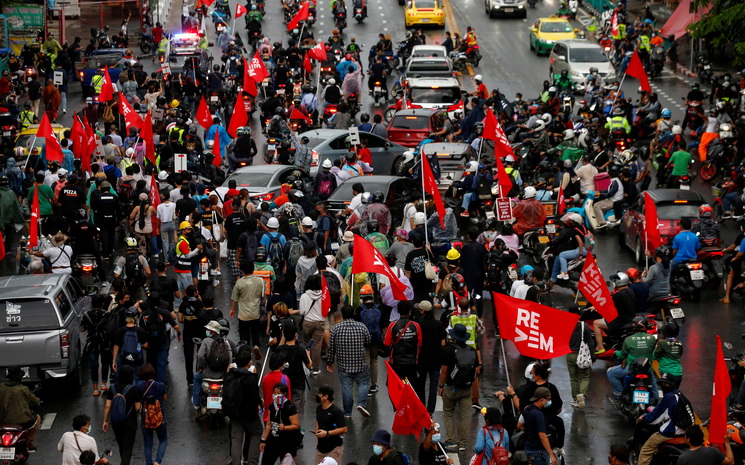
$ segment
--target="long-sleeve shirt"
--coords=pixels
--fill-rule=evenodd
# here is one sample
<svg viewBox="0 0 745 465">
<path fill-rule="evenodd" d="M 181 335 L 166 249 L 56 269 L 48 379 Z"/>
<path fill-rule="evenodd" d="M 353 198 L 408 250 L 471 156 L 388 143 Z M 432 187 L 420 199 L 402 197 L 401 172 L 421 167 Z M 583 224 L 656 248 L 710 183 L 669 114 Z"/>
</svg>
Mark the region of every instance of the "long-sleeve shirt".
<svg viewBox="0 0 745 465">
<path fill-rule="evenodd" d="M 654 425 L 660 425 L 659 432 L 663 435 L 668 437 L 681 436 L 686 432 L 674 424 L 678 413 L 678 395 L 680 394 L 678 390 L 674 390 L 663 397 L 660 403 L 656 406 L 652 412 L 648 413 L 643 417 L 642 421 Z"/>
<path fill-rule="evenodd" d="M 306 321 L 313 322 L 325 321 L 325 318 L 322 314 L 322 302 L 321 291 L 309 290 L 304 292 L 300 298 L 298 308 L 302 316 L 304 316 Z"/>
<path fill-rule="evenodd" d="M 626 359 L 628 367 L 636 358 L 645 357 L 652 359 L 656 341 L 655 337 L 642 331 L 625 338 L 621 351 L 616 353 L 616 357 L 621 360 Z"/>
<path fill-rule="evenodd" d="M 352 374 L 364 371 L 367 367 L 367 363 L 365 355 L 365 346 L 371 342 L 371 336 L 365 324 L 351 319 L 347 319 L 336 325 L 332 328 L 327 356 L 327 360 L 328 364 L 336 364 L 339 371 Z"/>
</svg>

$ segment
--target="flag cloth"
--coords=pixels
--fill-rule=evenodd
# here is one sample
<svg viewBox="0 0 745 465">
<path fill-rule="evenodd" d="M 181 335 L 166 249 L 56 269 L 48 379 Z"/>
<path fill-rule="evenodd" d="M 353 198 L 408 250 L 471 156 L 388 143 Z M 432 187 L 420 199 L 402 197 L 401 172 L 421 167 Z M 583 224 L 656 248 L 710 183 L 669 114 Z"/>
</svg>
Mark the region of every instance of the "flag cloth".
<svg viewBox="0 0 745 465">
<path fill-rule="evenodd" d="M 202 0 L 202 3 L 208 7 L 211 7 L 215 0 Z"/>
<path fill-rule="evenodd" d="M 484 121 L 483 137 L 491 140 L 495 142 L 495 155 L 503 157 L 510 155 L 515 156 L 515 155 L 505 134 L 491 108 L 488 108 Z"/>
<path fill-rule="evenodd" d="M 313 65 L 311 61 L 310 56 L 309 54 L 306 54 L 303 61 L 303 68 L 307 73 L 311 73 L 313 69 Z"/>
<path fill-rule="evenodd" d="M 28 242 L 29 247 L 33 248 L 39 245 L 39 224 L 38 224 L 40 216 L 39 191 L 39 185 L 36 185 L 34 189 L 34 194 L 32 202 L 29 237 Z"/>
<path fill-rule="evenodd" d="M 104 70 L 103 78 L 100 93 L 98 97 L 99 102 L 102 103 L 107 102 L 113 99 L 113 85 L 112 80 L 109 73 L 108 65 Z"/>
<path fill-rule="evenodd" d="M 428 411 L 416 394 L 411 383 L 404 384 L 400 402 L 395 413 L 392 430 L 396 435 L 416 435 L 418 442 L 422 429 L 430 426 L 432 421 Z"/>
<path fill-rule="evenodd" d="M 709 429 L 709 441 L 720 446 L 720 450 L 724 442 L 724 437 L 727 431 L 727 403 L 731 388 L 731 382 L 729 376 L 728 369 L 722 349 L 722 343 L 719 335 L 716 336 L 717 350 L 714 377 Z"/>
<path fill-rule="evenodd" d="M 387 261 L 378 249 L 372 245 L 369 241 L 359 235 L 355 235 L 353 248 L 354 250 L 352 266 L 352 273 L 356 274 L 364 272 L 369 272 L 382 274 L 388 277 L 393 291 L 393 295 L 396 300 L 408 300 L 404 293 L 406 285 L 402 283 L 396 275 L 387 264 Z"/>
<path fill-rule="evenodd" d="M 127 131 L 132 126 L 139 130 L 141 129 L 143 121 L 141 117 L 135 112 L 133 108 L 122 93 L 119 91 L 119 113 L 123 116 L 125 120 L 125 124 Z"/>
<path fill-rule="evenodd" d="M 611 322 L 617 318 L 618 314 L 602 273 L 597 264 L 592 254 L 591 250 L 587 250 L 587 257 L 580 275 L 578 286 L 579 290 L 603 317 L 607 323 Z"/>
<path fill-rule="evenodd" d="M 550 359 L 564 355 L 570 352 L 569 341 L 580 316 L 525 300 L 519 299 L 492 291 L 492 296 L 496 310 L 501 338 L 513 341 L 520 354 L 526 357 L 541 359 Z"/>
<path fill-rule="evenodd" d="M 559 194 L 558 192 L 557 201 L 557 209 L 558 215 L 562 215 L 566 209 L 566 202 L 564 194 L 563 186 L 560 185 Z"/>
<path fill-rule="evenodd" d="M 64 157 L 63 154 L 62 149 L 58 140 L 52 129 L 47 113 L 45 112 L 36 133 L 36 138 L 43 138 L 45 141 L 45 153 L 47 161 L 57 161 L 62 162 Z"/>
<path fill-rule="evenodd" d="M 287 30 L 291 31 L 297 27 L 300 21 L 307 20 L 309 16 L 309 12 L 310 2 L 305 1 L 300 8 L 297 13 L 287 24 Z"/>
<path fill-rule="evenodd" d="M 83 128 L 86 134 L 85 147 L 81 161 L 81 169 L 87 172 L 91 172 L 91 157 L 95 151 L 97 143 L 95 133 L 92 127 L 87 121 L 87 118 L 84 114 L 83 124 Z"/>
<path fill-rule="evenodd" d="M 269 73 L 260 57 L 257 52 L 253 59 L 247 65 L 247 61 L 244 57 L 244 82 L 246 79 L 246 77 L 250 77 L 256 84 L 261 83 L 265 78 L 269 76 Z"/>
<path fill-rule="evenodd" d="M 246 7 L 240 4 L 237 4 L 236 7 L 235 17 L 236 19 L 239 18 L 247 13 L 248 9 L 247 11 Z"/>
<path fill-rule="evenodd" d="M 318 43 L 318 44 L 308 51 L 308 56 L 313 59 L 320 61 L 327 61 L 327 55 L 323 41 Z"/>
<path fill-rule="evenodd" d="M 435 181 L 429 160 L 422 150 L 420 151 L 422 170 L 422 174 L 423 186 L 426 192 L 430 193 L 433 196 L 441 228 L 445 228 L 444 223 L 445 209 L 438 187 L 436 180 Z"/>
<path fill-rule="evenodd" d="M 497 167 L 497 177 L 498 181 L 499 197 L 508 197 L 509 192 L 512 190 L 512 180 L 511 176 L 507 173 L 500 157 L 496 157 Z"/>
<path fill-rule="evenodd" d="M 205 131 L 209 129 L 212 124 L 212 115 L 206 102 L 204 95 L 202 95 L 197 109 L 195 118 L 199 124 L 199 125 L 203 127 Z"/>
<path fill-rule="evenodd" d="M 243 95 L 240 91 L 237 96 L 233 111 L 227 131 L 232 137 L 237 137 L 237 131 L 239 127 L 243 127 L 247 125 L 249 120 L 243 99 Z"/>
<path fill-rule="evenodd" d="M 161 202 L 160 197 L 160 193 L 158 183 L 154 175 L 151 175 L 150 181 L 150 185 L 149 196 L 151 205 L 157 210 L 157 209 Z M 156 235 L 160 234 L 160 221 L 156 215 L 150 215 L 152 216 L 151 220 L 153 232 Z"/>
<path fill-rule="evenodd" d="M 87 138 L 83 124 L 78 115 L 73 115 L 73 124 L 71 130 L 72 150 L 76 159 L 80 159 L 82 160 L 87 148 Z"/>
<path fill-rule="evenodd" d="M 401 398 L 403 394 L 404 386 L 402 381 L 393 369 L 388 360 L 385 361 L 387 374 L 387 388 L 392 404 L 396 410 L 401 404 Z"/>
<path fill-rule="evenodd" d="M 617 36 L 619 32 L 617 12 L 614 12 L 611 19 L 611 31 L 613 37 Z"/>
<path fill-rule="evenodd" d="M 295 107 L 294 106 L 289 119 L 290 120 L 303 120 L 310 124 L 312 123 L 312 120 L 307 116 Z"/>
<path fill-rule="evenodd" d="M 222 160 L 221 159 L 220 135 L 219 131 L 215 131 L 214 143 L 212 152 L 214 157 L 212 164 L 216 166 L 220 170 Z"/>
<path fill-rule="evenodd" d="M 321 288 L 322 295 L 321 299 L 322 309 L 322 314 L 325 318 L 329 314 L 332 304 L 331 300 L 331 296 L 324 273 L 320 273 L 321 279 L 321 284 L 322 290 Z"/>
<path fill-rule="evenodd" d="M 645 242 L 645 249 L 652 252 L 662 245 L 662 240 L 659 229 L 659 223 L 655 201 L 651 197 L 648 192 L 644 192 L 645 202 L 644 206 L 645 218 L 644 224 Z"/>
<path fill-rule="evenodd" d="M 642 91 L 651 92 L 651 86 L 646 72 L 640 58 L 635 50 L 626 69 L 626 74 L 635 78 L 639 80 Z"/>
<path fill-rule="evenodd" d="M 140 133 L 140 138 L 144 141 L 145 145 L 146 153 L 146 158 L 151 162 L 153 166 L 157 166 L 156 163 L 156 158 L 155 154 L 154 145 L 152 121 L 149 109 L 143 122 L 143 127 Z"/>
</svg>

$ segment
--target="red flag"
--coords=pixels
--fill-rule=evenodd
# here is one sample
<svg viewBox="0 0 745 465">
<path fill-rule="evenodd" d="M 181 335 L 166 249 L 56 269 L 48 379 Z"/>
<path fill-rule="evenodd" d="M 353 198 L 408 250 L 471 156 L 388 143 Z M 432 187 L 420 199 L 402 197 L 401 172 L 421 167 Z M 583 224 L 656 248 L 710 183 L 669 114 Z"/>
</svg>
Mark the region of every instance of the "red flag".
<svg viewBox="0 0 745 465">
<path fill-rule="evenodd" d="M 401 399 L 403 394 L 404 386 L 402 381 L 393 369 L 388 360 L 385 361 L 387 374 L 387 388 L 389 396 L 394 407 L 396 410 L 401 404 Z"/>
<path fill-rule="evenodd" d="M 648 192 L 644 192 L 645 199 L 644 208 L 645 218 L 644 223 L 645 243 L 645 249 L 652 252 L 663 244 L 659 229 L 659 222 L 657 212 L 656 205 Z"/>
<path fill-rule="evenodd" d="M 213 119 L 208 106 L 204 97 L 204 95 L 202 95 L 197 109 L 195 118 L 198 123 L 203 127 L 206 132 L 212 124 Z"/>
<path fill-rule="evenodd" d="M 137 114 L 124 96 L 120 91 L 119 94 L 119 112 L 125 119 L 125 124 L 128 131 L 129 127 L 133 126 L 139 130 L 142 126 L 143 121 L 141 117 Z"/>
<path fill-rule="evenodd" d="M 309 16 L 309 12 L 310 2 L 306 1 L 305 0 L 295 16 L 291 20 L 291 21 L 287 23 L 287 30 L 291 31 L 297 27 L 300 21 L 307 20 Z"/>
<path fill-rule="evenodd" d="M 310 56 L 309 54 L 306 54 L 303 61 L 303 68 L 307 73 L 311 73 L 313 69 L 313 65 L 311 61 Z"/>
<path fill-rule="evenodd" d="M 318 44 L 308 51 L 308 55 L 313 59 L 320 61 L 324 61 L 327 59 L 327 55 L 323 41 L 318 43 Z"/>
<path fill-rule="evenodd" d="M 618 20 L 617 13 L 615 10 L 614 12 L 611 19 L 611 32 L 614 37 L 618 35 L 619 31 L 619 25 Z"/>
<path fill-rule="evenodd" d="M 507 138 L 491 108 L 488 108 L 486 114 L 484 121 L 483 137 L 494 141 L 495 145 L 495 156 L 497 157 L 510 155 L 515 156 L 514 152 L 511 147 Z"/>
<path fill-rule="evenodd" d="M 303 120 L 310 124 L 312 123 L 312 120 L 298 109 L 299 108 L 293 107 L 289 120 Z"/>
<path fill-rule="evenodd" d="M 709 441 L 723 448 L 724 438 L 728 428 L 727 419 L 727 400 L 731 390 L 731 382 L 729 377 L 727 364 L 722 349 L 722 343 L 719 335 L 716 336 L 717 350 L 714 377 L 709 429 Z"/>
<path fill-rule="evenodd" d="M 211 7 L 215 0 L 202 0 L 202 3 L 208 7 Z"/>
<path fill-rule="evenodd" d="M 512 180 L 511 176 L 507 173 L 503 165 L 501 158 L 498 156 L 496 157 L 497 169 L 497 173 L 499 193 L 499 197 L 507 197 L 512 188 Z"/>
<path fill-rule="evenodd" d="M 639 80 L 642 91 L 651 92 L 651 86 L 647 74 L 641 61 L 636 51 L 634 51 L 626 70 L 626 74 L 627 74 Z"/>
<path fill-rule="evenodd" d="M 262 82 L 265 78 L 269 76 L 269 73 L 259 55 L 257 50 L 256 54 L 249 64 L 244 57 L 244 85 L 245 87 L 246 78 L 249 77 L 256 83 Z"/>
<path fill-rule="evenodd" d="M 563 187 L 564 186 L 560 185 L 559 192 L 557 198 L 557 209 L 558 215 L 562 215 L 563 213 L 566 209 L 566 204 Z"/>
<path fill-rule="evenodd" d="M 243 96 L 241 92 L 239 92 L 235 103 L 233 112 L 231 116 L 229 126 L 227 130 L 229 134 L 233 137 L 237 137 L 237 131 L 239 127 L 247 126 L 249 120 L 248 116 L 243 99 Z"/>
<path fill-rule="evenodd" d="M 219 131 L 216 131 L 214 139 L 214 143 L 212 152 L 214 156 L 213 163 L 219 169 L 221 166 L 221 154 L 220 139 L 220 135 Z"/>
<path fill-rule="evenodd" d="M 143 127 L 140 132 L 140 136 L 141 140 L 145 142 L 146 158 L 153 164 L 151 165 L 156 166 L 156 159 L 154 145 L 152 121 L 149 109 L 143 122 Z"/>
<path fill-rule="evenodd" d="M 100 93 L 98 98 L 100 103 L 108 102 L 113 99 L 113 85 L 112 80 L 109 73 L 108 66 L 104 70 L 103 79 Z"/>
<path fill-rule="evenodd" d="M 429 427 L 432 421 L 428 411 L 416 394 L 410 383 L 404 384 L 400 402 L 398 407 L 397 407 L 392 427 L 392 431 L 398 435 L 416 435 L 418 441 L 423 428 Z"/>
<path fill-rule="evenodd" d="M 150 185 L 149 196 L 151 205 L 157 210 L 157 208 L 161 203 L 159 190 L 158 183 L 154 174 L 150 177 Z M 152 224 L 153 234 L 160 234 L 160 220 L 153 214 L 151 220 Z"/>
<path fill-rule="evenodd" d="M 95 152 L 96 146 L 96 138 L 94 130 L 91 126 L 87 121 L 87 118 L 84 114 L 83 127 L 86 137 L 85 142 L 85 146 L 81 161 L 81 169 L 87 172 L 91 172 L 91 155 Z"/>
<path fill-rule="evenodd" d="M 330 292 L 326 280 L 324 273 L 320 273 L 321 278 L 322 294 L 321 301 L 322 307 L 322 316 L 326 317 L 329 313 L 332 305 Z"/>
<path fill-rule="evenodd" d="M 579 315 L 569 313 L 526 300 L 519 299 L 495 292 L 492 293 L 499 325 L 500 337 L 512 341 L 522 356 L 538 359 L 550 359 L 564 355 L 570 352 L 569 343 L 570 338 L 579 319 Z"/>
<path fill-rule="evenodd" d="M 87 139 L 86 133 L 83 124 L 78 116 L 74 114 L 73 119 L 73 124 L 71 130 L 72 149 L 76 159 L 82 159 L 86 151 Z"/>
<path fill-rule="evenodd" d="M 423 183 L 425 191 L 431 194 L 434 199 L 439 221 L 442 228 L 444 229 L 444 223 L 445 209 L 438 187 L 436 180 L 435 180 L 432 172 L 430 163 L 426 155 L 422 151 L 421 158 Z"/>
<path fill-rule="evenodd" d="M 236 7 L 235 17 L 236 19 L 246 14 L 248 10 L 242 5 L 241 4 L 237 4 Z"/>
<path fill-rule="evenodd" d="M 618 314 L 602 274 L 590 250 L 587 250 L 587 257 L 580 275 L 578 286 L 579 290 L 604 318 L 606 322 L 611 322 L 617 318 Z"/>
<path fill-rule="evenodd" d="M 408 300 L 404 293 L 406 285 L 402 283 L 396 275 L 387 264 L 387 261 L 378 249 L 373 246 L 369 241 L 358 235 L 354 235 L 354 250 L 352 268 L 352 273 L 355 274 L 365 272 L 370 272 L 386 275 L 390 280 L 394 299 L 399 300 Z"/>
<path fill-rule="evenodd" d="M 38 194 L 39 190 L 39 185 L 37 184 L 34 188 L 34 194 L 32 202 L 30 225 L 29 238 L 28 243 L 31 248 L 38 246 L 39 242 L 39 226 L 38 224 L 40 216 L 40 207 Z"/>
<path fill-rule="evenodd" d="M 47 113 L 45 112 L 36 133 L 36 137 L 45 139 L 45 148 L 47 161 L 57 161 L 62 162 L 64 159 L 62 149 L 58 140 L 52 129 Z"/>
</svg>

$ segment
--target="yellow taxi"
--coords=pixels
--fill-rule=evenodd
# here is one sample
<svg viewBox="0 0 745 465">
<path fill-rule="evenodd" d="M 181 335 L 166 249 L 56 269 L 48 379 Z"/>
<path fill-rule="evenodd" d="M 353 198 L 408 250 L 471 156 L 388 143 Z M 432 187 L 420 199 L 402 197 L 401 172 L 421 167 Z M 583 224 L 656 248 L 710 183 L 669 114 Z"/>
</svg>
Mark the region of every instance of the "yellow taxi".
<svg viewBox="0 0 745 465">
<path fill-rule="evenodd" d="M 40 124 L 32 124 L 26 129 L 20 132 L 15 141 L 14 147 L 23 147 L 25 156 L 29 155 L 30 145 L 36 134 Z M 66 128 L 59 124 L 51 124 L 52 130 L 60 141 L 63 139 L 63 135 L 65 131 L 70 130 L 70 128 Z M 46 143 L 46 139 L 38 137 L 34 142 L 33 147 L 38 148 L 40 153 Z M 16 163 L 20 162 L 17 158 Z M 23 161 L 25 164 L 25 157 Z"/>
<path fill-rule="evenodd" d="M 564 39 L 577 39 L 577 31 L 568 20 L 554 15 L 555 16 L 540 18 L 531 26 L 529 39 L 530 43 L 530 49 L 535 50 L 537 54 L 543 53 L 548 54 L 551 50 L 556 41 Z"/>
<path fill-rule="evenodd" d="M 405 6 L 405 27 L 422 26 L 431 26 L 445 27 L 445 13 L 443 9 L 445 0 L 407 0 Z"/>
</svg>

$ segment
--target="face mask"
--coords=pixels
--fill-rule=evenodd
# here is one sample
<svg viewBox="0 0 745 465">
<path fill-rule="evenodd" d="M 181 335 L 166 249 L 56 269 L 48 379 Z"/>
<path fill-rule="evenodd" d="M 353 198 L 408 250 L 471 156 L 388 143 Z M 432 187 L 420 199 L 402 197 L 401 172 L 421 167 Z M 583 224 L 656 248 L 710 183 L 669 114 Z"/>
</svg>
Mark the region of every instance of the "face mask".
<svg viewBox="0 0 745 465">
<path fill-rule="evenodd" d="M 206 337 L 211 337 L 211 332 L 208 330 L 206 330 Z"/>
<path fill-rule="evenodd" d="M 91 434 L 90 433 L 90 429 L 91 430 L 90 426 L 88 426 L 87 425 L 86 430 L 84 433 L 87 435 Z"/>
<path fill-rule="evenodd" d="M 439 433 L 435 433 L 437 434 L 433 434 L 431 439 L 435 442 L 439 442 L 441 439 L 441 434 Z"/>
<path fill-rule="evenodd" d="M 373 446 L 373 453 L 377 456 L 381 455 L 383 451 L 383 446 L 375 444 Z"/>
<path fill-rule="evenodd" d="M 322 403 L 322 397 L 320 395 L 316 395 L 316 402 L 318 403 Z"/>
<path fill-rule="evenodd" d="M 550 399 L 545 405 L 544 409 L 545 408 L 547 408 L 550 407 L 552 405 L 552 401 Z"/>
<path fill-rule="evenodd" d="M 281 405 L 283 402 L 284 404 L 284 395 L 279 394 L 275 394 L 272 396 L 275 403 L 279 405 Z"/>
</svg>

